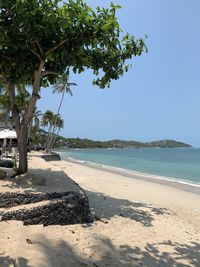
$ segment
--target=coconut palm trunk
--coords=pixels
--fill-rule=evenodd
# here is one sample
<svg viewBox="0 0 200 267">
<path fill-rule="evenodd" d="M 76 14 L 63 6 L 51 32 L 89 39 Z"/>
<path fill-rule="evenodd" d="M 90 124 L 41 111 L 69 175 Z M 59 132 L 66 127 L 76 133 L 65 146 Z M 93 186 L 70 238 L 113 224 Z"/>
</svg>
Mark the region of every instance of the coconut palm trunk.
<svg viewBox="0 0 200 267">
<path fill-rule="evenodd" d="M 57 133 L 55 134 L 54 135 L 51 145 L 50 149 L 51 148 L 52 148 L 58 135 L 60 131 L 60 129 L 64 127 L 64 122 L 62 118 L 59 116 L 61 115 L 57 116 L 57 121 L 56 125 Z"/>
<path fill-rule="evenodd" d="M 74 83 L 68 83 L 68 76 L 65 75 L 61 77 L 60 80 L 57 85 L 54 86 L 54 88 L 53 92 L 63 93 L 62 94 L 62 95 L 60 103 L 58 108 L 57 115 L 55 118 L 55 119 L 51 136 L 48 144 L 47 151 L 49 151 L 51 149 L 53 140 L 55 133 L 56 126 L 58 118 L 59 114 L 60 116 L 60 111 L 64 98 L 64 96 L 65 92 L 70 94 L 71 96 L 73 95 L 71 90 L 70 88 L 71 86 L 75 86 L 78 84 Z"/>
<path fill-rule="evenodd" d="M 51 144 L 51 147 L 52 149 L 56 140 L 56 138 L 59 134 L 60 130 L 60 128 L 58 128 L 57 132 L 54 137 Z"/>
<path fill-rule="evenodd" d="M 52 133 L 51 133 L 47 148 L 47 152 L 48 151 L 52 148 L 53 144 L 54 137 L 56 128 L 56 126 L 59 114 L 60 114 L 60 111 L 64 98 L 65 91 L 63 90 L 61 99 L 57 112 L 57 116 L 56 114 L 53 126 Z"/>
<path fill-rule="evenodd" d="M 33 121 L 33 119 L 32 119 L 29 125 L 28 131 L 27 142 L 28 145 L 29 141 L 31 134 L 32 127 Z"/>
<path fill-rule="evenodd" d="M 48 145 L 50 140 L 52 127 L 52 123 L 50 121 L 48 131 L 47 138 L 45 142 L 45 149 L 47 150 Z"/>
<path fill-rule="evenodd" d="M 44 128 L 44 130 L 47 126 L 48 127 L 47 136 L 47 138 L 46 138 L 44 146 L 45 146 L 45 149 L 47 149 L 48 143 L 49 141 L 52 128 L 54 116 L 53 112 L 51 110 L 47 110 L 43 115 L 42 119 L 41 124 Z"/>
</svg>

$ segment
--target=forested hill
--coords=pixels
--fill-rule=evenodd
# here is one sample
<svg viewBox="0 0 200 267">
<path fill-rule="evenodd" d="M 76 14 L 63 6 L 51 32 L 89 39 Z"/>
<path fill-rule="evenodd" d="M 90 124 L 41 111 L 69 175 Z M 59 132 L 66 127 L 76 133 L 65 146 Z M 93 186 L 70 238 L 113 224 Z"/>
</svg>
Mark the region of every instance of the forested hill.
<svg viewBox="0 0 200 267">
<path fill-rule="evenodd" d="M 61 145 L 65 146 L 69 148 L 116 148 L 137 147 L 149 148 L 156 147 L 167 148 L 184 147 L 191 147 L 191 145 L 187 144 L 173 140 L 164 140 L 148 142 L 128 141 L 120 140 L 100 141 L 94 141 L 89 139 L 71 138 L 66 138 L 59 142 L 58 144 L 56 141 L 56 146 Z"/>
</svg>

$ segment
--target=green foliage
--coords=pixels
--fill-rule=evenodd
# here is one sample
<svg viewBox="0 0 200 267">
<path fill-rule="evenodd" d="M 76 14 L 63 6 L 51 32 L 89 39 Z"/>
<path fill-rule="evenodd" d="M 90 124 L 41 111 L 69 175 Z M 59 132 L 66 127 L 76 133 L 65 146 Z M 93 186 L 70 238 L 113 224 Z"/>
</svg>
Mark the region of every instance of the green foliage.
<svg viewBox="0 0 200 267">
<path fill-rule="evenodd" d="M 155 141 L 147 143 L 146 143 L 148 146 L 155 147 L 167 148 L 174 147 L 191 147 L 191 145 L 181 142 L 180 142 L 173 140 L 158 140 L 160 141 Z"/>
<path fill-rule="evenodd" d="M 54 143 L 54 139 L 56 139 L 57 133 L 56 135 L 56 130 L 58 134 L 61 128 L 64 128 L 64 122 L 60 115 L 61 114 L 54 114 L 52 111 L 48 110 L 43 114 L 41 121 L 41 126 L 45 128 L 48 127 L 48 133 L 44 132 L 46 131 L 41 132 L 41 130 L 37 129 L 37 132 L 34 128 L 31 135 L 32 142 L 33 140 L 34 145 L 41 144 L 47 148 L 48 147 Z M 44 134 L 46 137 L 45 139 L 43 136 Z"/>
<path fill-rule="evenodd" d="M 68 93 L 71 96 L 73 96 L 73 94 L 71 90 L 72 85 L 73 86 L 77 86 L 77 84 L 75 83 L 71 83 L 68 81 L 69 77 L 70 76 L 65 74 L 61 76 L 60 77 L 57 81 L 56 83 L 53 87 L 53 93 L 66 93 L 64 92 Z"/>
<path fill-rule="evenodd" d="M 65 147 L 74 149 L 75 148 L 83 148 L 81 149 L 88 148 L 125 148 L 129 147 L 142 148 L 152 148 L 157 147 L 164 148 L 185 147 L 191 147 L 191 145 L 173 140 L 163 140 L 148 142 L 130 141 L 120 140 L 100 141 L 96 141 L 88 139 L 74 138 L 66 138 L 62 136 L 58 135 L 55 135 L 56 139 L 53 147 L 56 148 Z M 45 143 L 47 135 L 48 135 L 46 131 L 39 129 L 41 130 L 37 130 L 37 132 L 35 136 L 31 135 L 33 140 L 32 141 L 33 144 L 36 145 L 40 144 L 45 147 Z M 33 131 L 35 131 L 34 128 Z"/>
<path fill-rule="evenodd" d="M 56 117 L 56 128 L 60 129 L 63 128 L 64 128 L 64 122 L 60 115 L 61 114 L 57 114 L 55 115 Z"/>
<path fill-rule="evenodd" d="M 26 109 L 31 98 L 31 96 L 29 92 L 24 89 L 19 88 L 17 91 L 15 101 L 15 103 L 14 103 L 18 110 L 20 118 L 22 118 L 23 115 Z M 10 111 L 11 109 L 10 105 L 10 101 L 8 93 L 9 92 L 5 89 L 1 92 L 0 97 L 0 110 L 4 112 L 5 110 Z"/>
<path fill-rule="evenodd" d="M 54 116 L 53 112 L 51 110 L 47 110 L 43 115 L 41 122 L 41 126 L 44 127 L 45 127 L 49 126 L 53 124 L 53 120 Z"/>
<path fill-rule="evenodd" d="M 165 140 L 150 142 L 147 143 L 135 141 L 113 140 L 107 141 L 95 141 L 87 139 L 73 138 L 66 138 L 66 139 L 62 141 L 63 145 L 68 147 L 69 148 L 115 148 L 138 147 L 148 148 L 157 147 L 167 148 L 174 147 L 191 147 L 190 145 L 180 142 L 178 142 L 174 140 Z M 61 146 L 61 142 L 57 142 L 57 146 Z"/>
<path fill-rule="evenodd" d="M 140 56 L 142 52 L 147 50 L 143 39 L 136 39 L 135 37 L 127 35 L 121 39 L 121 30 L 115 14 L 120 7 L 111 3 L 110 9 L 98 7 L 95 12 L 85 1 L 79 0 L 69 0 L 66 4 L 60 1 L 38 0 L 17 0 L 15 1 L 0 1 L 0 77 L 6 78 L 10 77 L 17 83 L 22 82 L 28 84 L 32 84 L 34 70 L 37 69 L 39 62 L 44 61 L 44 72 L 49 71 L 59 74 L 55 75 L 46 74 L 42 77 L 41 84 L 46 87 L 50 83 L 54 84 L 60 75 L 71 70 L 75 73 L 81 73 L 87 68 L 91 68 L 98 77 L 92 82 L 102 88 L 108 85 L 112 79 L 116 80 L 129 68 L 124 62 L 134 56 Z M 104 74 L 99 78 L 99 73 Z"/>
<path fill-rule="evenodd" d="M 120 8 L 112 3 L 110 8 L 98 8 L 94 11 L 84 0 L 69 0 L 65 3 L 58 0 L 0 0 L 0 87 L 6 88 L 9 92 L 10 105 L 19 141 L 19 172 L 23 173 L 27 171 L 27 156 L 26 143 L 22 141 L 27 138 L 28 128 L 32 119 L 35 106 L 37 101 L 40 97 L 39 92 L 41 86 L 47 87 L 51 84 L 56 84 L 63 75 L 69 75 L 70 71 L 76 73 L 80 73 L 87 69 L 91 69 L 97 77 L 92 83 L 102 88 L 110 85 L 111 80 L 117 80 L 130 67 L 125 62 L 135 56 L 140 56 L 146 47 L 143 39 L 137 39 L 133 36 L 126 35 L 121 38 L 122 32 L 116 17 L 116 10 Z M 19 95 L 16 97 L 16 88 L 21 89 L 25 89 L 29 84 L 32 89 L 31 96 L 27 95 L 28 91 L 23 92 L 19 91 Z"/>
<path fill-rule="evenodd" d="M 23 113 L 24 113 L 24 112 L 26 109 L 31 98 L 31 96 L 29 92 L 25 90 L 21 92 L 20 92 L 16 95 L 15 102 L 15 104 L 20 112 Z"/>
<path fill-rule="evenodd" d="M 0 109 L 3 113 L 4 112 L 8 109 L 9 109 L 10 101 L 9 102 L 9 97 L 6 90 L 3 90 L 0 95 Z"/>
</svg>

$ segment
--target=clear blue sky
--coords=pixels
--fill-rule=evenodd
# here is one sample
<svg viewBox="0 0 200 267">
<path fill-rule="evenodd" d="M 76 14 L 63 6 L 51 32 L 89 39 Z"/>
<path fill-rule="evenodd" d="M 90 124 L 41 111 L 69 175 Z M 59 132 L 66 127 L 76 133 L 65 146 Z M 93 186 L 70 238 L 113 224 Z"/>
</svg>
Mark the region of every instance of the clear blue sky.
<svg viewBox="0 0 200 267">
<path fill-rule="evenodd" d="M 194 0 L 112 0 L 123 7 L 117 14 L 121 27 L 124 31 L 142 38 L 146 33 L 148 37 L 146 43 L 150 52 L 132 60 L 133 68 L 119 80 L 112 82 L 111 87 L 103 90 L 92 85 L 93 76 L 90 71 L 80 75 L 71 75 L 70 81 L 79 84 L 73 90 L 74 97 L 66 95 L 61 112 L 65 122 L 65 127 L 61 133 L 67 137 L 89 138 L 99 140 L 120 139 L 146 141 L 164 139 L 176 139 L 200 147 L 200 28 L 200 0 Z M 43 111 L 50 109 L 56 112 L 61 95 L 51 95 L 51 88 L 42 90 L 42 98 L 38 103 L 38 108 Z M 93 6 L 108 6 L 109 0 L 90 0 L 86 2 Z"/>
</svg>

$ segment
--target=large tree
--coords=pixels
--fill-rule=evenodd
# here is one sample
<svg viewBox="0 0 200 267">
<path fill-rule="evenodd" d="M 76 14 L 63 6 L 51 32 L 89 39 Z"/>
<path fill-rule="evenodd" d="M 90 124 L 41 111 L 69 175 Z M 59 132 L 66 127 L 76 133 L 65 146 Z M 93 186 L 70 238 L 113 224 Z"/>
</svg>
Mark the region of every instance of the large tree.
<svg viewBox="0 0 200 267">
<path fill-rule="evenodd" d="M 115 14 L 118 7 L 111 3 L 110 8 L 102 8 L 98 7 L 94 11 L 85 1 L 79 0 L 71 0 L 64 2 L 57 0 L 6 0 L 0 2 L 0 87 L 5 86 L 8 91 L 10 104 L 18 138 L 19 152 L 19 165 L 18 169 L 19 173 L 23 173 L 27 171 L 27 146 L 26 142 L 28 133 L 28 129 L 37 100 L 40 98 L 40 87 L 49 87 L 49 84 L 55 84 L 60 75 L 64 74 L 68 75 L 71 71 L 80 73 L 87 69 L 92 69 L 97 78 L 92 82 L 102 88 L 109 86 L 112 79 L 117 80 L 129 68 L 125 61 L 135 56 L 140 56 L 143 51 L 146 50 L 145 44 L 143 39 L 138 39 L 127 34 L 123 37 Z M 31 90 L 31 95 L 30 100 L 25 109 L 22 117 L 19 116 L 19 112 L 16 102 L 16 91 L 19 84 L 27 85 Z"/>
</svg>

